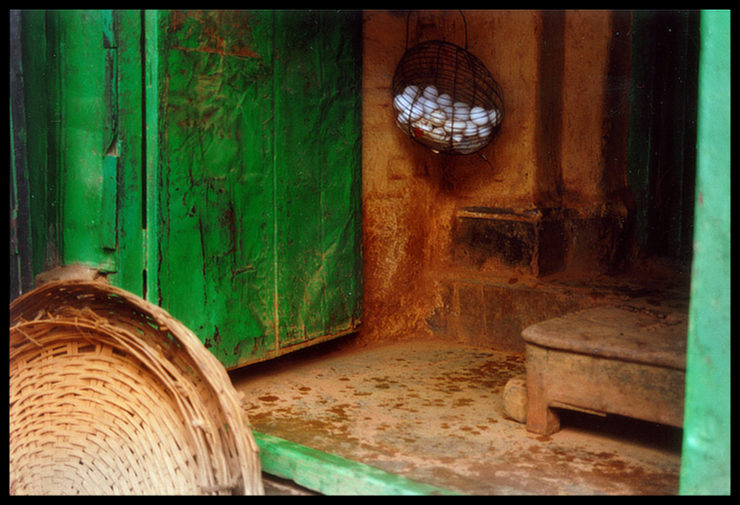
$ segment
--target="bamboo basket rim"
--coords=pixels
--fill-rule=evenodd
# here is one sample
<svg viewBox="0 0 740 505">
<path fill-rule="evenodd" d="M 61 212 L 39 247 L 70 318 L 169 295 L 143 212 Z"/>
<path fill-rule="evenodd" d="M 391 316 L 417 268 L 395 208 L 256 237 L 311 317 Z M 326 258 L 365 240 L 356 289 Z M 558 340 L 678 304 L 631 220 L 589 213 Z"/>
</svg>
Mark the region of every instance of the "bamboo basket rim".
<svg viewBox="0 0 740 505">
<path fill-rule="evenodd" d="M 263 494 L 258 447 L 253 437 L 245 411 L 224 367 L 193 332 L 163 309 L 127 291 L 104 282 L 74 279 L 49 282 L 13 300 L 10 305 L 9 361 L 10 367 L 10 494 L 80 493 L 84 494 Z"/>
</svg>

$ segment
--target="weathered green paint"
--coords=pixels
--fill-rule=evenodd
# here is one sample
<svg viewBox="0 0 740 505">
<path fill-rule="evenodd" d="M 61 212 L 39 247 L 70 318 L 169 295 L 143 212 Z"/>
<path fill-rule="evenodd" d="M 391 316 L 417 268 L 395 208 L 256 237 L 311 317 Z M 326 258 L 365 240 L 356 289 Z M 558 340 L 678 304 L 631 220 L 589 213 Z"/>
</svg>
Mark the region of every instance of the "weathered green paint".
<svg viewBox="0 0 740 505">
<path fill-rule="evenodd" d="M 112 12 L 110 17 L 111 33 L 108 37 L 111 50 L 115 50 L 116 67 L 114 73 L 117 77 L 115 81 L 115 99 L 110 107 L 115 109 L 115 130 L 111 136 L 106 155 L 117 160 L 116 185 L 116 246 L 118 270 L 109 276 L 112 283 L 139 295 L 143 295 L 143 272 L 145 259 L 144 238 L 142 233 L 143 211 L 142 179 L 145 169 L 143 151 L 144 145 L 142 135 L 143 105 L 141 41 L 143 28 L 141 12 L 125 10 Z"/>
<path fill-rule="evenodd" d="M 105 99 L 106 51 L 103 46 L 102 15 L 100 11 L 65 11 L 55 12 L 58 19 L 59 73 L 60 81 L 60 122 L 59 142 L 63 147 L 60 151 L 60 188 L 61 204 L 60 225 L 65 231 L 61 238 L 61 258 L 63 263 L 80 262 L 96 266 L 105 271 L 116 271 L 115 256 L 103 249 L 100 239 L 103 222 L 101 218 L 103 207 L 111 204 L 103 201 L 102 166 L 106 149 L 101 120 L 107 115 Z"/>
<path fill-rule="evenodd" d="M 149 255 L 157 254 L 157 270 L 147 274 L 157 276 L 158 302 L 192 329 L 227 368 L 281 354 L 289 346 L 351 330 L 358 323 L 361 273 L 359 252 L 360 26 L 357 15 L 331 13 L 248 11 L 172 12 L 158 13 L 158 80 L 159 152 L 157 185 L 148 189 L 158 192 L 157 246 L 149 242 Z"/>
<path fill-rule="evenodd" d="M 53 23 L 47 21 L 47 13 L 43 11 L 21 11 L 22 58 L 24 71 L 23 78 L 26 120 L 26 158 L 28 174 L 30 198 L 30 230 L 32 257 L 30 258 L 33 274 L 43 271 L 46 265 L 55 264 L 59 261 L 57 242 L 59 217 L 58 212 L 58 177 L 55 163 L 55 138 L 50 135 L 58 121 L 54 99 L 57 94 L 55 86 L 51 86 L 57 74 L 54 63 L 55 59 Z"/>
<path fill-rule="evenodd" d="M 279 11 L 275 13 L 274 131 L 275 151 L 276 282 L 278 299 L 279 345 L 284 347 L 332 332 L 350 330 L 359 316 L 360 265 L 358 220 L 360 148 L 360 41 L 359 19 L 355 13 Z"/>
<path fill-rule="evenodd" d="M 44 11 L 24 13 L 24 63 L 28 63 L 29 146 L 29 177 L 31 214 L 39 218 L 31 225 L 34 273 L 59 264 L 83 263 L 109 273 L 109 281 L 163 306 L 195 331 L 228 368 L 271 357 L 292 349 L 353 330 L 359 321 L 361 288 L 360 247 L 360 22 L 359 13 L 264 11 Z"/>
<path fill-rule="evenodd" d="M 271 120 L 271 47 L 267 36 L 254 36 L 270 24 L 270 14 L 240 12 L 233 17 L 221 12 L 208 13 L 159 13 L 159 83 L 160 146 L 159 179 L 149 190 L 158 194 L 158 204 L 161 214 L 157 223 L 159 244 L 150 243 L 150 254 L 157 254 L 158 269 L 148 273 L 157 277 L 160 304 L 189 326 L 225 364 L 233 366 L 243 354 L 261 357 L 274 341 L 273 316 L 273 281 L 274 269 L 270 252 L 274 233 L 272 209 L 272 134 L 269 124 Z M 241 40 L 249 50 L 249 56 L 233 55 L 220 43 L 227 44 L 224 31 L 241 24 Z"/>
<path fill-rule="evenodd" d="M 31 262 L 30 209 L 30 193 L 27 162 L 27 145 L 26 108 L 24 96 L 23 53 L 21 13 L 17 11 L 11 11 L 9 16 L 10 34 L 10 75 L 9 112 L 10 134 L 9 200 L 10 206 L 10 276 L 9 291 L 11 300 L 31 288 L 33 275 Z"/>
<path fill-rule="evenodd" d="M 326 495 L 455 495 L 451 491 L 386 472 L 378 468 L 320 451 L 260 432 L 252 432 L 260 450 L 260 458 L 262 470 L 272 475 L 292 480 L 302 486 Z"/>
<path fill-rule="evenodd" d="M 133 183 L 141 169 L 141 144 L 139 140 L 141 129 L 141 51 L 139 13 L 106 11 L 22 11 L 22 18 L 27 111 L 29 156 L 28 171 L 32 219 L 31 230 L 33 248 L 32 261 L 34 274 L 62 263 L 84 263 L 111 274 L 113 282 L 136 293 L 141 293 L 141 242 L 140 237 L 141 219 L 130 215 L 141 210 L 140 185 Z"/>
<path fill-rule="evenodd" d="M 159 11 L 146 10 L 143 17 L 144 53 L 143 71 L 144 75 L 144 88 L 142 100 L 144 119 L 144 131 L 142 136 L 145 143 L 142 180 L 143 215 L 142 220 L 143 228 L 144 272 L 152 272 L 152 275 L 146 275 L 143 297 L 154 304 L 160 301 L 159 280 L 156 274 L 158 270 L 159 258 L 157 252 L 159 215 L 158 192 L 150 190 L 157 187 L 160 176 L 160 146 L 159 142 L 160 120 L 158 103 L 159 99 L 159 87 L 160 15 Z"/>
<path fill-rule="evenodd" d="M 701 40 L 695 226 L 688 336 L 684 431 L 680 486 L 680 494 L 729 494 L 731 483 L 731 455 L 730 336 L 731 220 L 730 167 L 731 139 L 730 132 L 731 40 L 730 11 L 703 11 L 701 15 Z"/>
</svg>

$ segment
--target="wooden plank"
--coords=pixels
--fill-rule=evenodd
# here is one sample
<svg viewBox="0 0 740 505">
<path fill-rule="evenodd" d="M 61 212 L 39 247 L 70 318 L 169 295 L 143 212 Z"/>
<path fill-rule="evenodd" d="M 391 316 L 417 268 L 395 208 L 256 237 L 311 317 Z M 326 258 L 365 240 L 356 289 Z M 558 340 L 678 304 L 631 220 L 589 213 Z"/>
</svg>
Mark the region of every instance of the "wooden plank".
<svg viewBox="0 0 740 505">
<path fill-rule="evenodd" d="M 34 149 L 26 149 L 26 163 L 29 188 L 29 215 L 34 217 L 30 229 L 30 243 L 32 250 L 32 275 L 38 274 L 46 268 L 58 264 L 58 244 L 56 238 L 59 218 L 56 198 L 57 190 L 56 169 L 49 145 L 55 143 L 51 133 L 56 130 L 52 121 L 54 109 L 52 99 L 58 92 L 57 87 L 52 85 L 57 74 L 55 58 L 49 58 L 48 53 L 54 50 L 54 32 L 47 22 L 47 13 L 39 10 L 20 11 L 22 22 L 21 34 L 26 143 Z M 32 280 L 28 280 L 27 288 L 32 287 Z"/>
<path fill-rule="evenodd" d="M 143 192 L 142 178 L 145 171 L 142 144 L 143 99 L 142 74 L 142 14 L 138 11 L 124 10 L 114 12 L 111 22 L 116 44 L 117 106 L 115 150 L 114 154 L 117 158 L 117 170 L 116 179 L 118 211 L 117 218 L 117 233 L 118 271 L 109 277 L 111 283 L 143 297 L 144 293 L 143 278 L 144 258 L 142 202 Z"/>
<path fill-rule="evenodd" d="M 103 185 L 101 176 L 104 151 L 104 136 L 103 118 L 105 114 L 105 74 L 106 52 L 103 46 L 103 32 L 102 15 L 100 11 L 69 11 L 63 10 L 52 13 L 59 20 L 60 88 L 60 117 L 61 195 L 60 199 L 62 236 L 61 247 L 62 264 L 83 263 L 108 272 L 117 270 L 115 251 L 104 250 L 100 241 L 100 228 L 105 225 L 101 215 L 103 204 Z"/>
<path fill-rule="evenodd" d="M 10 21 L 10 41 L 11 45 L 10 56 L 10 148 L 11 173 L 9 189 L 10 193 L 10 293 L 11 299 L 31 289 L 33 285 L 33 277 L 31 251 L 30 189 L 27 160 L 27 148 L 28 144 L 25 97 L 22 55 L 22 33 L 21 12 L 11 10 Z"/>
<path fill-rule="evenodd" d="M 291 480 L 304 487 L 328 495 L 452 495 L 456 493 L 432 485 L 411 480 L 399 475 L 389 473 L 377 468 L 308 447 L 260 432 L 253 431 L 253 435 L 259 447 L 262 469 L 266 473 Z"/>
<path fill-rule="evenodd" d="M 161 115 L 159 140 L 163 157 L 156 185 L 150 190 L 159 192 L 161 243 L 157 251 L 149 251 L 160 259 L 158 285 L 163 306 L 197 334 L 226 367 L 232 367 L 245 359 L 262 356 L 274 347 L 273 214 L 272 137 L 271 16 L 270 12 L 175 11 L 159 13 L 163 44 L 159 52 L 161 81 L 158 107 Z"/>
<path fill-rule="evenodd" d="M 361 290 L 358 281 L 361 270 L 359 249 L 360 187 L 360 21 L 354 13 L 281 11 L 275 13 L 275 165 L 277 286 L 279 317 L 279 346 L 283 348 L 311 338 L 344 331 L 356 325 Z"/>
<path fill-rule="evenodd" d="M 322 85 L 321 72 L 328 62 L 324 62 L 317 45 L 320 41 L 320 12 L 281 11 L 275 13 L 275 55 L 278 62 L 275 66 L 275 161 L 276 227 L 277 285 L 279 316 L 279 347 L 305 340 L 314 328 L 321 328 L 321 318 L 325 312 L 326 286 L 322 256 L 322 180 L 327 168 L 324 150 L 326 141 L 321 134 L 321 110 L 331 94 Z"/>
</svg>

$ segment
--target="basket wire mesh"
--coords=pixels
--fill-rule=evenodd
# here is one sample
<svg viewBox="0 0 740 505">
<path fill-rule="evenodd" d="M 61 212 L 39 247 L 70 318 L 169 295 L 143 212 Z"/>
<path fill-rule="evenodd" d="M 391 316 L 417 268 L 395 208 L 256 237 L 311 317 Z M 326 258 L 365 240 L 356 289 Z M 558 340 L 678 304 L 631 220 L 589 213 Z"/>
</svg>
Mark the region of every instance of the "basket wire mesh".
<svg viewBox="0 0 740 505">
<path fill-rule="evenodd" d="M 96 281 L 65 280 L 48 283 L 14 300 L 10 306 L 9 381 L 9 489 L 11 494 L 256 494 L 264 493 L 257 447 L 237 393 L 222 365 L 203 345 L 196 336 L 164 310 L 121 289 Z"/>
<path fill-rule="evenodd" d="M 499 130 L 504 116 L 504 104 L 500 87 L 483 63 L 465 48 L 444 40 L 431 40 L 418 44 L 405 52 L 397 66 L 392 81 L 393 109 L 397 126 L 412 139 L 438 153 L 457 154 L 471 154 L 479 151 L 490 143 Z"/>
</svg>

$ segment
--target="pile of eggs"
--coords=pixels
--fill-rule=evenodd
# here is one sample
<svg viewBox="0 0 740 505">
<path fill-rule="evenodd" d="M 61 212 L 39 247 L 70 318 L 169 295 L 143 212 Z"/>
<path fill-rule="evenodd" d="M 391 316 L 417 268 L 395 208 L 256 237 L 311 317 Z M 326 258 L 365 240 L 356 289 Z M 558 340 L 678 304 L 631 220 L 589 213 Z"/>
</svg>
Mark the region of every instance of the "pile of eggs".
<svg viewBox="0 0 740 505">
<path fill-rule="evenodd" d="M 487 109 L 460 101 L 454 101 L 448 93 L 439 93 L 436 87 L 432 85 L 427 86 L 422 90 L 417 85 L 408 85 L 402 92 L 394 97 L 393 104 L 398 114 L 396 120 L 397 124 L 401 129 L 430 147 L 445 150 L 451 148 L 460 153 L 474 152 L 489 142 L 492 131 L 500 124 L 502 118 L 501 111 L 495 108 Z"/>
</svg>

